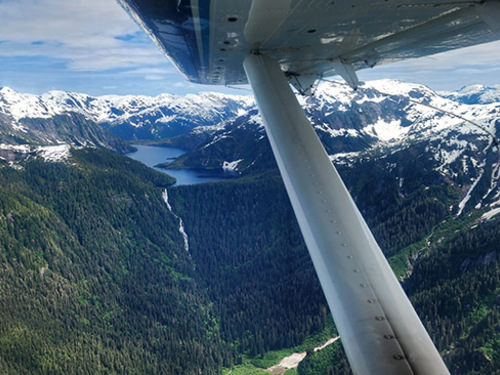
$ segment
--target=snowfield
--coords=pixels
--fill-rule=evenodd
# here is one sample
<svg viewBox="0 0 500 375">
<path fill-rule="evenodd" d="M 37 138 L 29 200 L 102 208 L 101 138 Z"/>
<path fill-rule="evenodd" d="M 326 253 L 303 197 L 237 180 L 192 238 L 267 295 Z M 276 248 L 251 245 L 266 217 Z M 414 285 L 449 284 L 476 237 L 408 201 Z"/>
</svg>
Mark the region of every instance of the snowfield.
<svg viewBox="0 0 500 375">
<path fill-rule="evenodd" d="M 47 162 L 63 162 L 68 160 L 70 156 L 70 149 L 71 149 L 70 145 L 64 144 L 62 145 L 41 147 L 37 148 L 37 154 Z"/>
</svg>

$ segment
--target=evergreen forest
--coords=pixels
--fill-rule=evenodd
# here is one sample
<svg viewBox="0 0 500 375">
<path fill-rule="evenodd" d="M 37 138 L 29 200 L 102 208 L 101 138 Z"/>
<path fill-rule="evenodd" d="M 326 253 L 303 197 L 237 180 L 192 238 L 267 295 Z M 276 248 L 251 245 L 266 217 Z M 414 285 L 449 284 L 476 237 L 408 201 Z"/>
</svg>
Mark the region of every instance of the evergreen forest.
<svg viewBox="0 0 500 375">
<path fill-rule="evenodd" d="M 0 167 L 0 374 L 228 374 L 265 374 L 269 354 L 284 349 L 300 348 L 308 353 L 297 369 L 286 373 L 304 375 L 350 374 L 350 370 L 339 341 L 317 352 L 311 351 L 310 339 L 331 331 L 331 317 L 278 173 L 272 168 L 241 178 L 222 182 L 173 187 L 173 179 L 128 158 L 102 149 L 73 150 L 69 163 L 52 163 L 31 157 L 21 163 L 22 168 Z M 341 165 L 338 169 L 453 374 L 500 374 L 500 220 L 481 221 L 482 210 L 470 210 L 458 218 L 449 208 L 459 199 L 460 189 L 426 165 L 426 152 L 417 145 L 409 150 L 422 158 L 395 153 L 383 159 L 361 160 L 352 165 Z M 178 220 L 182 218 L 189 245 L 186 251 Z M 403 186 L 396 178 L 396 174 L 406 178 Z M 168 190 L 169 206 L 161 194 Z M 250 361 L 255 370 L 243 370 Z"/>
</svg>

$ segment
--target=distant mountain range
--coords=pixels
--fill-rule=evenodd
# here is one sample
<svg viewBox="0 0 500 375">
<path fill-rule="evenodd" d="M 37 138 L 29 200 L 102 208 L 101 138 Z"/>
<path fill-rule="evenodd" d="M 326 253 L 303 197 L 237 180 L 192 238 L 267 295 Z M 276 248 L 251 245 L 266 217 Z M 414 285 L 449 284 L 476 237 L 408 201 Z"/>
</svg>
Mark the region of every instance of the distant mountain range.
<svg viewBox="0 0 500 375">
<path fill-rule="evenodd" d="M 19 93 L 9 88 L 3 87 L 0 91 L 0 116 L 4 116 L 12 122 L 14 131 L 22 131 L 27 129 L 29 119 L 43 119 L 47 120 L 62 115 L 79 115 L 110 130 L 124 140 L 143 139 L 158 139 L 178 135 L 198 126 L 207 125 L 213 126 L 246 112 L 249 107 L 253 106 L 253 98 L 246 96 L 232 96 L 214 93 L 203 93 L 195 95 L 178 96 L 165 94 L 156 97 L 138 96 L 108 96 L 94 97 L 84 94 L 56 91 L 51 91 L 40 96 Z"/>
<path fill-rule="evenodd" d="M 463 87 L 456 92 L 441 92 L 440 94 L 445 97 L 452 100 L 457 101 L 464 104 L 488 104 L 495 103 L 500 101 L 500 85 L 495 85 L 490 87 L 482 85 L 472 85 Z"/>
<path fill-rule="evenodd" d="M 241 175 L 275 167 L 260 116 L 251 96 L 233 96 L 215 93 L 203 93 L 181 97 L 165 94 L 156 97 L 136 96 L 110 96 L 94 97 L 83 94 L 54 91 L 39 96 L 19 93 L 4 87 L 0 91 L 0 142 L 4 144 L 36 144 L 41 145 L 68 144 L 101 146 L 124 152 L 130 149 L 120 140 L 152 140 L 190 150 L 165 168 L 229 169 Z M 498 185 L 499 173 L 497 137 L 500 133 L 500 87 L 470 86 L 455 92 L 436 93 L 425 86 L 389 80 L 366 82 L 357 92 L 342 84 L 321 83 L 313 96 L 299 98 L 329 154 L 339 163 L 348 163 L 364 158 L 383 157 L 387 154 L 406 149 L 414 144 L 425 144 L 425 150 L 429 155 L 429 168 L 440 171 L 465 190 L 459 211 L 472 204 L 500 204 Z M 481 190 L 483 199 L 471 199 L 472 190 Z"/>
<path fill-rule="evenodd" d="M 62 131 L 57 126 L 58 116 L 72 116 L 75 122 L 82 122 L 82 128 L 93 128 L 91 123 L 97 123 L 125 140 L 146 139 L 161 139 L 185 134 L 194 129 L 193 135 L 212 134 L 250 123 L 257 125 L 262 124 L 252 96 L 234 96 L 215 93 L 204 93 L 181 96 L 163 94 L 156 97 L 138 96 L 109 96 L 93 97 L 89 95 L 59 91 L 51 91 L 40 96 L 19 93 L 9 88 L 0 88 L 0 134 L 6 143 L 9 135 L 11 142 L 30 141 L 29 134 L 42 143 L 62 142 Z M 391 145 L 399 143 L 411 143 L 454 127 L 464 121 L 424 106 L 431 105 L 461 116 L 470 118 L 488 128 L 495 118 L 500 100 L 500 86 L 490 87 L 475 85 L 463 88 L 456 92 L 437 93 L 424 86 L 389 80 L 367 82 L 356 93 L 345 85 L 320 84 L 313 97 L 303 97 L 299 98 L 330 153 L 342 151 L 360 151 L 376 144 Z M 87 138 L 91 138 L 91 134 L 77 134 L 83 132 L 81 128 L 68 130 L 79 135 L 81 144 Z M 344 143 L 341 147 L 327 140 L 342 138 Z M 37 130 L 37 125 L 43 122 L 53 124 Z"/>
<path fill-rule="evenodd" d="M 382 159 L 397 152 L 401 153 L 401 161 L 406 158 L 422 160 L 425 156 L 425 168 L 437 171 L 463 191 L 456 209 L 458 215 L 467 207 L 479 207 L 485 205 L 500 206 L 500 192 L 498 183 L 500 176 L 500 156 L 497 139 L 500 135 L 500 101 L 493 101 L 495 97 L 500 99 L 500 89 L 475 87 L 455 94 L 457 101 L 448 98 L 451 94 L 441 95 L 424 86 L 385 80 L 367 83 L 357 93 L 344 86 L 320 85 L 314 97 L 300 98 L 328 152 L 338 164 L 350 164 L 362 160 Z M 166 168 L 204 168 L 223 169 L 229 166 L 242 175 L 273 167 L 273 160 L 262 123 L 255 108 L 247 113 L 216 128 L 196 128 L 186 134 L 169 140 L 170 144 L 180 147 L 188 144 L 191 150 L 172 163 L 167 164 Z M 474 94 L 475 104 L 462 104 L 457 99 L 465 92 Z M 467 102 L 473 102 L 472 95 L 467 95 Z M 487 96 L 491 102 L 482 105 Z M 420 151 L 418 155 L 414 155 L 417 146 Z M 405 176 L 399 176 L 401 185 Z"/>
</svg>

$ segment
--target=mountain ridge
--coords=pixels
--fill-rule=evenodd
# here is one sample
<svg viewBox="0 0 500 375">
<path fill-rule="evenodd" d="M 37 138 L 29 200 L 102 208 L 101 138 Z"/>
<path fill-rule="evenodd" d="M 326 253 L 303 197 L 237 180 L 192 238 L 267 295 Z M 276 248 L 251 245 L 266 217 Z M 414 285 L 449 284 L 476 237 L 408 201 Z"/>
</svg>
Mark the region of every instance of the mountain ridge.
<svg viewBox="0 0 500 375">
<path fill-rule="evenodd" d="M 489 104 L 500 101 L 500 85 L 488 86 L 478 84 L 474 85 L 464 86 L 455 92 L 447 91 L 440 92 L 445 97 L 466 104 Z"/>
<path fill-rule="evenodd" d="M 433 168 L 447 176 L 465 191 L 457 214 L 461 214 L 466 206 L 482 204 L 496 205 L 500 198 L 498 194 L 499 166 L 496 162 L 497 136 L 500 132 L 500 87 L 471 86 L 454 93 L 438 93 L 422 85 L 391 80 L 364 82 L 356 92 L 342 83 L 324 82 L 318 85 L 314 96 L 298 98 L 334 163 L 350 163 L 359 158 L 381 157 L 423 142 L 433 159 Z M 102 128 L 108 129 L 121 138 L 161 139 L 164 134 L 177 134 L 161 143 L 190 150 L 175 161 L 162 165 L 167 168 L 213 169 L 243 175 L 276 167 L 257 108 L 252 97 L 211 93 L 191 94 L 182 97 L 164 94 L 155 97 L 139 96 L 108 96 L 94 97 L 83 94 L 53 91 L 40 95 L 21 94 L 9 88 L 0 88 L 0 139 L 4 144 L 19 143 L 16 137 L 21 137 L 25 143 L 29 136 L 45 144 L 69 143 L 79 146 L 91 145 L 117 149 L 123 152 L 125 148 L 116 146 Z M 475 191 L 481 191 L 484 199 L 475 199 L 471 194 Z M 72 127 L 58 125 L 62 122 L 72 122 Z"/>
<path fill-rule="evenodd" d="M 26 131 L 18 121 L 29 119 L 47 119 L 57 115 L 77 113 L 117 134 L 123 139 L 158 139 L 182 134 L 195 129 L 219 127 L 257 109 L 252 96 L 230 95 L 207 92 L 182 96 L 163 94 L 157 96 L 131 95 L 124 96 L 112 95 L 94 97 L 84 94 L 53 90 L 41 95 L 22 94 L 4 86 L 0 91 L 0 114 L 13 120 L 12 127 Z M 460 122 L 443 113 L 434 115 L 435 110 L 423 106 L 428 105 L 461 115 L 468 115 L 467 105 L 479 105 L 472 110 L 483 112 L 488 110 L 487 105 L 493 105 L 498 112 L 497 104 L 500 100 L 500 87 L 469 86 L 456 92 L 436 92 L 424 86 L 392 80 L 380 80 L 363 83 L 357 92 L 342 84 L 327 82 L 320 83 L 312 97 L 298 97 L 316 129 L 334 136 L 339 135 L 363 138 L 372 143 L 376 141 L 391 142 L 404 136 L 415 137 L 415 121 L 446 120 L 447 126 Z M 466 95 L 472 95 L 476 98 L 475 102 L 459 100 Z M 475 117 L 485 117 L 485 113 L 474 113 Z M 417 100 L 423 102 L 420 109 Z"/>
<path fill-rule="evenodd" d="M 462 178 L 466 173 L 469 180 L 478 181 L 487 169 L 491 170 L 490 203 L 494 203 L 498 186 L 498 147 L 497 136 L 500 132 L 500 103 L 478 104 L 462 104 L 443 97 L 424 86 L 386 80 L 364 84 L 357 93 L 342 85 L 335 86 L 335 92 L 330 85 L 319 86 L 314 97 L 299 98 L 331 158 L 337 164 L 351 163 L 355 160 L 379 157 L 402 150 L 419 143 L 425 143 L 425 149 L 431 155 L 433 167 L 459 184 L 473 188 L 477 187 Z M 185 139 L 189 139 L 192 149 L 175 161 L 164 165 L 168 168 L 204 168 L 221 169 L 230 164 L 236 172 L 243 174 L 254 173 L 257 169 L 274 168 L 275 164 L 262 165 L 260 159 L 271 160 L 270 150 L 260 117 L 254 110 L 234 120 L 223 123 L 216 129 L 205 130 L 197 128 L 172 140 L 171 144 L 180 148 Z M 194 141 L 198 136 L 199 144 Z"/>
<path fill-rule="evenodd" d="M 88 120 L 99 124 L 105 128 L 112 131 L 123 139 L 155 139 L 175 135 L 187 129 L 202 125 L 215 125 L 229 117 L 235 116 L 254 102 L 249 96 L 238 96 L 214 93 L 189 94 L 185 96 L 179 96 L 168 94 L 163 94 L 153 97 L 138 95 L 119 96 L 111 95 L 95 97 L 85 94 L 57 91 L 50 91 L 42 95 L 24 94 L 19 93 L 9 88 L 0 88 L 0 114 L 8 116 L 18 123 L 22 120 L 34 118 L 39 119 L 46 119 L 59 115 L 70 113 L 77 113 L 84 116 Z"/>
</svg>

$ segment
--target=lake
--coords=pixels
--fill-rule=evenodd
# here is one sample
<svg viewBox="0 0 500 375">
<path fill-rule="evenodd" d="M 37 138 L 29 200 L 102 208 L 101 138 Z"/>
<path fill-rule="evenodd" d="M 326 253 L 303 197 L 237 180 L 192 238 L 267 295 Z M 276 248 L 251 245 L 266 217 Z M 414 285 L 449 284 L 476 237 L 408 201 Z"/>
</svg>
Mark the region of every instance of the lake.
<svg viewBox="0 0 500 375">
<path fill-rule="evenodd" d="M 186 152 L 181 149 L 169 147 L 162 147 L 143 145 L 132 145 L 138 150 L 125 155 L 161 172 L 166 173 L 174 177 L 177 181 L 175 185 L 189 185 L 213 181 L 218 181 L 230 178 L 222 176 L 222 172 L 199 170 L 192 170 L 188 169 L 174 170 L 170 169 L 168 170 L 156 167 L 157 164 L 173 160 Z"/>
</svg>

